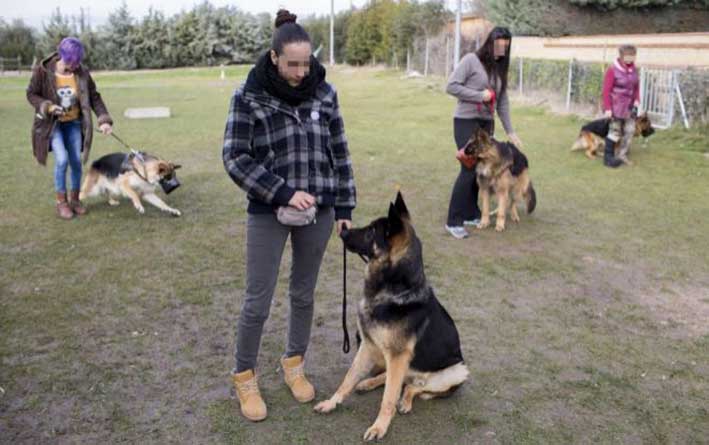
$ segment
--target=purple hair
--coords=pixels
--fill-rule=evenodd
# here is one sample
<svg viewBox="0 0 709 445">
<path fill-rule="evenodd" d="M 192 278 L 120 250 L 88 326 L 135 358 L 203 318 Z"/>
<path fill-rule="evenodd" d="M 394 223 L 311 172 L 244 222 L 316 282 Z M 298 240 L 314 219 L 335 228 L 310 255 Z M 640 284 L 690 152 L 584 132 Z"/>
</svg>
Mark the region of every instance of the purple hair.
<svg viewBox="0 0 709 445">
<path fill-rule="evenodd" d="M 84 55 L 84 48 L 80 40 L 74 37 L 67 37 L 62 40 L 58 46 L 58 52 L 62 60 L 69 65 L 79 65 Z"/>
</svg>

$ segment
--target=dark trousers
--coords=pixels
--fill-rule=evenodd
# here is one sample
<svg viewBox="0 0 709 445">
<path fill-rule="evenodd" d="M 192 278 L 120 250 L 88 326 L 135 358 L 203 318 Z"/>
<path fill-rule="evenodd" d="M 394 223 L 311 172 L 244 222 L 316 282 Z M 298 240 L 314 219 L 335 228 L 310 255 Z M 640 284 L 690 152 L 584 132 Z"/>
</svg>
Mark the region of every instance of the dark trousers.
<svg viewBox="0 0 709 445">
<path fill-rule="evenodd" d="M 447 226 L 462 226 L 464 221 L 468 221 L 480 218 L 481 213 L 477 203 L 478 199 L 478 185 L 476 179 L 475 169 L 467 169 L 461 164 L 458 176 L 454 184 L 450 200 L 447 222 Z M 482 128 L 492 135 L 494 130 L 494 121 L 481 119 L 466 119 L 454 118 L 454 137 L 456 145 L 456 150 L 463 147 L 472 135 L 478 128 Z"/>
<path fill-rule="evenodd" d="M 307 226 L 293 227 L 283 225 L 277 221 L 275 214 L 249 214 L 247 220 L 246 250 L 247 254 L 246 269 L 246 289 L 236 329 L 236 372 L 241 372 L 256 367 L 264 324 L 269 315 L 273 296 L 276 286 L 281 258 L 287 238 L 291 239 L 292 255 L 288 296 L 290 302 L 285 356 L 304 355 L 309 342 L 314 306 L 314 293 L 321 263 L 335 220 L 333 207 L 320 208 L 316 217 L 316 222 Z"/>
</svg>

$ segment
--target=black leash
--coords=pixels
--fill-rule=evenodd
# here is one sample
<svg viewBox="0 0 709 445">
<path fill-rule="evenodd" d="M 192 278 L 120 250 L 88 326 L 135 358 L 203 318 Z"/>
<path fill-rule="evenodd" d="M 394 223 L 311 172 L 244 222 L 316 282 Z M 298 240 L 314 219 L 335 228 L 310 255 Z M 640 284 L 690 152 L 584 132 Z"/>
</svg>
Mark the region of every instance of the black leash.
<svg viewBox="0 0 709 445">
<path fill-rule="evenodd" d="M 111 132 L 110 135 L 111 136 L 114 138 L 126 148 L 130 150 L 134 150 L 131 147 L 115 134 L 115 132 Z M 102 131 L 98 128 L 96 128 L 97 133 Z"/>
<path fill-rule="evenodd" d="M 342 349 L 345 354 L 349 353 L 350 349 L 350 340 L 348 331 L 347 327 L 346 312 L 347 301 L 346 303 L 347 288 L 346 286 L 347 280 L 347 249 L 345 244 L 343 240 L 343 292 L 342 315 L 342 323 L 344 336 Z M 368 263 L 368 259 L 363 255 L 359 254 L 360 258 L 366 263 Z M 359 336 L 358 341 L 359 343 Z"/>
<path fill-rule="evenodd" d="M 346 354 L 350 352 L 350 340 L 348 331 L 347 326 L 346 313 L 346 309 L 347 301 L 346 303 L 347 285 L 346 287 L 347 279 L 347 249 L 343 240 L 343 292 L 342 315 L 342 323 L 344 335 L 342 351 Z"/>
</svg>

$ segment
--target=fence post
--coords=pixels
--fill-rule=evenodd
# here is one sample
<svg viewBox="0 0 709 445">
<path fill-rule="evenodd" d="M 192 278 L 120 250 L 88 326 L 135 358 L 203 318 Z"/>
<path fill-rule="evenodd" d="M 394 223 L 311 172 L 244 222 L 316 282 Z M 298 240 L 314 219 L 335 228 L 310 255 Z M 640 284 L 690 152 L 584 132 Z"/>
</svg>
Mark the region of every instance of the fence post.
<svg viewBox="0 0 709 445">
<path fill-rule="evenodd" d="M 523 93 L 523 57 L 519 57 L 519 94 L 522 95 Z"/>
<path fill-rule="evenodd" d="M 424 72 L 424 76 L 428 76 L 429 66 L 429 41 L 428 37 L 426 37 L 425 44 L 425 57 Z"/>
<path fill-rule="evenodd" d="M 568 111 L 570 110 L 571 96 L 572 81 L 573 73 L 573 58 L 569 60 L 568 79 L 567 91 L 566 100 L 566 110 Z"/>
<path fill-rule="evenodd" d="M 407 48 L 406 59 L 406 71 L 408 74 L 411 70 L 411 51 L 410 47 Z"/>
<path fill-rule="evenodd" d="M 2 57 L 0 57 L 0 74 L 3 74 L 4 72 L 4 58 Z"/>
<path fill-rule="evenodd" d="M 676 71 L 673 71 L 674 83 L 675 92 L 676 92 L 679 103 L 684 125 L 687 130 L 690 127 L 686 112 L 683 101 L 683 99 L 679 85 L 679 81 L 678 76 Z"/>
<path fill-rule="evenodd" d="M 646 96 L 646 75 L 645 68 L 641 66 L 640 71 L 640 111 L 646 111 L 645 103 L 646 104 L 645 94 Z"/>
<path fill-rule="evenodd" d="M 19 54 L 17 57 L 17 68 L 18 74 L 20 73 L 21 69 L 21 57 Z"/>
<path fill-rule="evenodd" d="M 669 104 L 669 114 L 668 127 L 671 127 L 674 121 L 674 115 L 675 93 L 674 89 L 675 77 L 675 70 L 672 70 L 667 77 L 669 77 L 667 84 L 668 89 L 670 97 Z"/>
</svg>

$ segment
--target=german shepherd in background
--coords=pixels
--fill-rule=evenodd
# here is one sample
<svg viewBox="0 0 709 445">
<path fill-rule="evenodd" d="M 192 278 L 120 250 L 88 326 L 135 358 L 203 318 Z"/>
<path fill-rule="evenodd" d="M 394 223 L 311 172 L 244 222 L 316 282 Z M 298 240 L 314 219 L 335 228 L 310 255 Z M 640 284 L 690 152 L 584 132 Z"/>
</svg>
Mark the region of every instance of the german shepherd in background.
<svg viewBox="0 0 709 445">
<path fill-rule="evenodd" d="M 424 274 L 421 243 L 415 233 L 403 198 L 399 192 L 394 204 L 390 204 L 388 216 L 374 220 L 366 227 L 342 231 L 341 236 L 347 249 L 367 259 L 363 298 L 358 305 L 358 337 L 362 338 L 355 358 L 342 383 L 332 397 L 314 406 L 319 413 L 328 413 L 345 400 L 355 388 L 359 391 L 368 391 L 386 385 L 377 419 L 363 435 L 366 441 L 382 438 L 386 433 L 397 408 L 400 413 L 409 413 L 415 396 L 425 399 L 450 395 L 467 379 L 469 372 L 463 361 L 457 329 L 452 319 L 437 299 Z"/>
<path fill-rule="evenodd" d="M 605 145 L 605 138 L 607 137 L 609 130 L 610 119 L 606 118 L 601 118 L 593 121 L 583 126 L 580 131 L 578 138 L 571 147 L 571 151 L 576 151 L 585 150 L 585 156 L 594 160 L 597 152 L 603 152 Z M 650 120 L 646 114 L 637 117 L 635 123 L 635 130 L 634 137 L 642 136 L 644 139 L 655 133 Z M 620 144 L 616 142 L 615 149 L 617 150 Z"/>
<path fill-rule="evenodd" d="M 529 167 L 527 158 L 514 144 L 499 142 L 490 137 L 486 131 L 480 128 L 471 136 L 464 148 L 465 154 L 474 156 L 476 160 L 476 176 L 482 203 L 482 214 L 478 229 L 484 229 L 490 225 L 490 194 L 495 193 L 498 204 L 495 229 L 499 232 L 505 230 L 506 212 L 509 206 L 512 221 L 520 222 L 517 205 L 523 198 L 526 203 L 528 215 L 532 213 L 536 206 L 536 194 L 531 182 L 528 171 Z"/>
<path fill-rule="evenodd" d="M 145 211 L 140 198 L 142 198 L 162 211 L 167 212 L 174 216 L 180 216 L 181 212 L 177 209 L 171 207 L 156 195 L 156 191 L 161 180 L 171 177 L 176 169 L 180 168 L 181 166 L 142 152 L 121 153 L 119 152 L 106 155 L 94 161 L 81 187 L 80 200 L 102 194 L 107 195 L 109 205 L 115 206 L 119 204 L 118 198 L 122 196 L 130 198 L 137 211 L 142 215 Z"/>
</svg>

